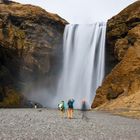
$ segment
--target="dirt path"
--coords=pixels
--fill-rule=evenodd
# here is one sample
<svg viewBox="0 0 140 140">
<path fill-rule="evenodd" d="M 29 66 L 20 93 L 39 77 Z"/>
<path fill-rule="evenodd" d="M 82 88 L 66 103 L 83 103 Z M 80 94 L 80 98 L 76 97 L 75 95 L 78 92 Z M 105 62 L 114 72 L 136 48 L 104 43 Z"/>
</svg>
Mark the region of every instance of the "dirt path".
<svg viewBox="0 0 140 140">
<path fill-rule="evenodd" d="M 59 112 L 54 110 L 38 109 L 0 109 L 0 140 L 140 140 L 140 120 L 126 118 L 98 112 L 93 112 L 91 111 L 87 113 L 88 119 L 89 120 L 85 120 L 81 119 L 81 112 L 79 111 L 75 111 L 74 114 L 74 119 L 61 118 L 60 114 Z"/>
</svg>

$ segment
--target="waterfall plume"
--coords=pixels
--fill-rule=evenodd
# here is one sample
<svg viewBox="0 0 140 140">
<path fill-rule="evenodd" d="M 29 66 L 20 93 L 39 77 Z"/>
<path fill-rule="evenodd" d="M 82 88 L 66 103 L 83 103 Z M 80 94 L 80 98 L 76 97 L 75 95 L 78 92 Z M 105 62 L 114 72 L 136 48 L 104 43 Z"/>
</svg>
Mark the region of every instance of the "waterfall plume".
<svg viewBox="0 0 140 140">
<path fill-rule="evenodd" d="M 106 23 L 97 23 L 93 24 L 89 24 L 85 25 L 72 24 L 66 25 L 64 33 L 63 50 L 64 55 L 63 62 L 63 66 L 58 85 L 57 89 L 57 93 L 55 98 L 55 102 L 60 102 L 58 101 L 63 100 L 67 102 L 68 99 L 73 98 L 75 99 L 75 108 L 79 109 L 81 106 L 81 102 L 84 98 L 86 100 L 89 108 L 90 108 L 96 93 L 96 89 L 100 86 L 104 77 L 105 69 L 105 45 L 106 27 Z"/>
</svg>

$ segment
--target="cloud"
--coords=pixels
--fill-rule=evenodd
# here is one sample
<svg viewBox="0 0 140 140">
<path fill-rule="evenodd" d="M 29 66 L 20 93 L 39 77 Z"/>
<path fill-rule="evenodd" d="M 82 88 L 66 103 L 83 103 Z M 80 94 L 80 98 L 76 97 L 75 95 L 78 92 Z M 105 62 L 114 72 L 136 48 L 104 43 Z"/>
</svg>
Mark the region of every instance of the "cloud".
<svg viewBox="0 0 140 140">
<path fill-rule="evenodd" d="M 24 4 L 28 3 L 40 6 L 50 12 L 56 13 L 58 14 L 69 22 L 72 23 L 92 23 L 98 21 L 105 21 L 118 13 L 127 6 L 132 3 L 136 1 L 137 0 L 13 0 Z"/>
</svg>

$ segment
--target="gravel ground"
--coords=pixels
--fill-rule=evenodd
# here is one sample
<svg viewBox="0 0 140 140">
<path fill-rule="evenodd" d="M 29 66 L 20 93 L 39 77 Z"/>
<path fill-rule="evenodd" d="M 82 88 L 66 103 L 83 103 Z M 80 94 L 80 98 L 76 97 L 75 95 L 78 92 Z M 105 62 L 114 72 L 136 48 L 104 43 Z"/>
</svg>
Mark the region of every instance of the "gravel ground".
<svg viewBox="0 0 140 140">
<path fill-rule="evenodd" d="M 88 119 L 81 119 L 81 112 L 79 111 L 75 111 L 74 114 L 74 118 L 72 119 L 67 119 L 66 117 L 62 118 L 59 111 L 54 110 L 40 109 L 0 109 L 0 140 L 140 140 L 140 120 L 127 118 L 111 115 L 106 113 L 98 112 L 91 111 L 87 112 Z"/>
</svg>

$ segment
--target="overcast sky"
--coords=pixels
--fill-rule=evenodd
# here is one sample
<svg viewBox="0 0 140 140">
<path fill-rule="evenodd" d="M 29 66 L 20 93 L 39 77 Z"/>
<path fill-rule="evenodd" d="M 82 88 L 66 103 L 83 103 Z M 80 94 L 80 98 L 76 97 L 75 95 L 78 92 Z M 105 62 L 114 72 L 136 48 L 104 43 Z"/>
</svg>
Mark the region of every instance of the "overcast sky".
<svg viewBox="0 0 140 140">
<path fill-rule="evenodd" d="M 12 0 L 14 1 L 26 4 L 30 3 L 31 4 L 37 5 L 45 9 L 50 12 L 55 13 L 56 13 L 66 20 L 70 23 L 92 23 L 98 21 L 105 21 L 118 13 L 127 6 L 132 3 L 136 1 L 137 0 Z"/>
</svg>

